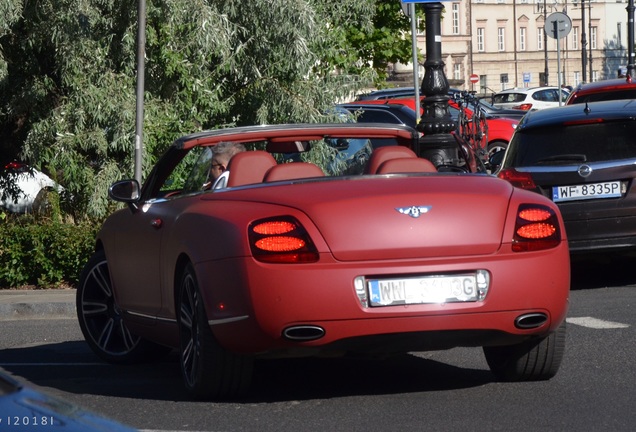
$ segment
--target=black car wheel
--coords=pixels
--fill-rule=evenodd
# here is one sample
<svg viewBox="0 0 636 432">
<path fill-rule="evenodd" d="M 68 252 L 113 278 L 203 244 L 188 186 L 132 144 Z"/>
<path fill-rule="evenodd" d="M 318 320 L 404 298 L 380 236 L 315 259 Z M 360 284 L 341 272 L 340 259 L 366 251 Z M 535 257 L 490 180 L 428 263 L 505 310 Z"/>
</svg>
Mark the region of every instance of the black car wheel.
<svg viewBox="0 0 636 432">
<path fill-rule="evenodd" d="M 193 267 L 188 263 L 181 280 L 178 302 L 178 308 L 180 343 L 180 360 L 183 377 L 186 388 L 194 398 L 203 399 L 227 398 L 240 396 L 246 392 L 250 384 L 253 367 L 253 359 L 249 357 L 236 355 L 227 351 L 221 347 L 215 339 L 209 326 L 203 302 L 200 295 L 198 284 Z"/>
<path fill-rule="evenodd" d="M 98 251 L 90 258 L 81 275 L 76 297 L 76 307 L 80 327 L 85 339 L 93 351 L 102 359 L 112 363 L 132 363 L 147 360 L 153 357 L 169 351 L 169 349 L 149 342 L 131 333 L 122 319 L 120 310 L 114 299 L 107 260 L 103 251 Z"/>
<path fill-rule="evenodd" d="M 484 347 L 483 350 L 488 364 L 492 372 L 499 381 L 536 381 L 550 379 L 556 374 L 560 366 L 565 350 L 566 326 L 565 321 L 557 330 L 545 338 L 528 340 L 518 345 Z"/>
<path fill-rule="evenodd" d="M 506 142 L 502 141 L 495 141 L 488 144 L 488 156 L 489 158 L 495 154 L 501 151 L 505 151 L 508 145 Z"/>
</svg>

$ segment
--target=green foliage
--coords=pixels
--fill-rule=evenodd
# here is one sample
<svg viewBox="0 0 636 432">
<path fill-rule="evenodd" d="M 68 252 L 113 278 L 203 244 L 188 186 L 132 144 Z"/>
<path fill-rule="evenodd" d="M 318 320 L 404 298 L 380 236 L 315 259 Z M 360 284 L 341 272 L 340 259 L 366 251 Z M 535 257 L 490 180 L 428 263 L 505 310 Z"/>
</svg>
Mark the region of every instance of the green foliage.
<svg viewBox="0 0 636 432">
<path fill-rule="evenodd" d="M 321 121 L 332 103 L 348 99 L 359 89 L 370 86 L 389 61 L 410 59 L 410 42 L 402 36 L 409 27 L 397 0 L 147 0 L 143 149 L 143 178 L 174 138 L 196 131 L 236 125 Z M 132 177 L 134 171 L 137 67 L 137 2 L 122 0 L 5 0 L 0 7 L 0 150 L 3 156 L 18 157 L 36 168 L 52 172 L 73 198 L 69 211 L 75 220 L 106 216 L 114 208 L 107 198 L 107 187 L 115 180 Z"/>
<path fill-rule="evenodd" d="M 66 284 L 72 285 L 78 282 L 81 271 L 93 250 L 98 224 L 87 222 L 77 225 L 27 217 L 10 217 L 3 213 L 0 219 L 0 236 L 3 240 L 0 244 L 0 288 L 30 285 L 46 288 Z"/>
</svg>

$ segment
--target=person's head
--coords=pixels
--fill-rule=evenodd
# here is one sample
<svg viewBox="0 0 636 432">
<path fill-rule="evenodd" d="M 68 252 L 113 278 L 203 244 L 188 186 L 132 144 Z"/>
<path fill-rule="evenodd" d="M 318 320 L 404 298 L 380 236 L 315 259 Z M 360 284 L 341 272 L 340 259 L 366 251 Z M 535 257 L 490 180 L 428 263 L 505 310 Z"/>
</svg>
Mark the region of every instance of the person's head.
<svg viewBox="0 0 636 432">
<path fill-rule="evenodd" d="M 210 172 L 213 179 L 216 179 L 226 170 L 231 157 L 238 153 L 246 150 L 245 146 L 239 143 L 229 142 L 219 142 L 213 149 L 213 156 L 211 160 L 211 168 Z"/>
</svg>

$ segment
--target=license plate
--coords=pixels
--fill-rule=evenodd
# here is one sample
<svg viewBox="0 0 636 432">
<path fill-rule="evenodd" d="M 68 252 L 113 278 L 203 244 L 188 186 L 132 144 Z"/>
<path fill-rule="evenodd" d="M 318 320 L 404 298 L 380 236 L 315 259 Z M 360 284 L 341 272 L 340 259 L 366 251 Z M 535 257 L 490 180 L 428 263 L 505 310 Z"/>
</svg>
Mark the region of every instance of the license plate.
<svg viewBox="0 0 636 432">
<path fill-rule="evenodd" d="M 557 186 L 553 187 L 553 201 L 558 202 L 576 200 L 611 198 L 617 198 L 622 196 L 621 189 L 621 181 L 613 181 L 611 182 L 563 186 Z"/>
<path fill-rule="evenodd" d="M 483 287 L 488 284 L 482 274 L 471 273 L 458 275 L 437 275 L 407 278 L 383 279 L 374 279 L 368 280 L 369 299 L 371 306 L 385 306 L 411 304 L 465 302 L 474 302 L 480 299 L 484 292 Z"/>
</svg>

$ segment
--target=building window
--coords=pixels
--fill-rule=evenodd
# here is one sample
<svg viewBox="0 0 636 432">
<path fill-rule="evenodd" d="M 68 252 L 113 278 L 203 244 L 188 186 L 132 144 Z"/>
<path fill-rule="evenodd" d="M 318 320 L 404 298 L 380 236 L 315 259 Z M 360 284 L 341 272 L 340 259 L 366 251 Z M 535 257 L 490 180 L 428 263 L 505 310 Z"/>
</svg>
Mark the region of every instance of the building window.
<svg viewBox="0 0 636 432">
<path fill-rule="evenodd" d="M 485 32 L 485 28 L 481 27 L 477 28 L 477 51 L 480 52 L 484 52 L 485 50 L 484 38 Z"/>
<path fill-rule="evenodd" d="M 580 84 L 581 80 L 580 73 L 579 71 L 575 71 L 574 74 L 574 87 L 578 86 Z"/>
<path fill-rule="evenodd" d="M 455 63 L 454 66 L 453 72 L 453 76 L 455 80 L 461 80 L 462 78 L 461 67 L 461 63 Z"/>
<path fill-rule="evenodd" d="M 425 29 L 424 20 L 425 22 L 424 18 L 417 17 L 417 35 L 424 35 L 425 33 L 425 31 L 421 29 Z"/>
<path fill-rule="evenodd" d="M 525 51 L 526 49 L 526 29 L 525 27 L 521 27 L 519 30 L 519 50 L 521 51 Z"/>
<path fill-rule="evenodd" d="M 452 6 L 452 34 L 456 35 L 460 34 L 460 3 L 453 3 Z"/>
<path fill-rule="evenodd" d="M 537 37 L 537 49 L 539 50 L 543 50 L 544 48 L 544 27 L 539 27 Z"/>
<path fill-rule="evenodd" d="M 579 48 L 579 28 L 578 26 L 574 26 L 572 30 L 572 49 L 574 50 L 578 50 Z"/>
<path fill-rule="evenodd" d="M 498 51 L 503 52 L 501 51 L 505 51 L 505 28 L 503 27 L 499 27 L 498 30 Z"/>
<path fill-rule="evenodd" d="M 597 27 L 591 27 L 590 42 L 590 48 L 593 49 L 597 49 Z"/>
</svg>

